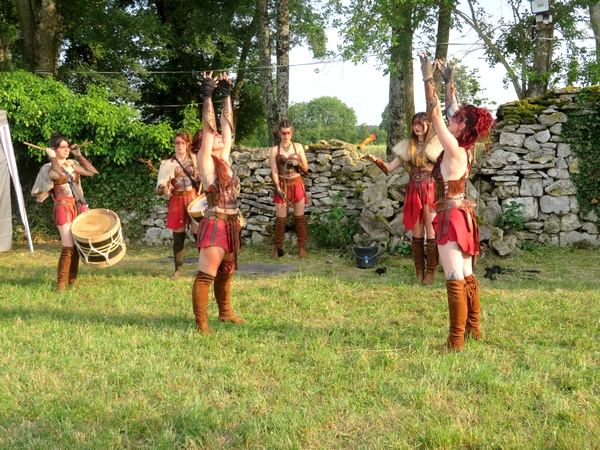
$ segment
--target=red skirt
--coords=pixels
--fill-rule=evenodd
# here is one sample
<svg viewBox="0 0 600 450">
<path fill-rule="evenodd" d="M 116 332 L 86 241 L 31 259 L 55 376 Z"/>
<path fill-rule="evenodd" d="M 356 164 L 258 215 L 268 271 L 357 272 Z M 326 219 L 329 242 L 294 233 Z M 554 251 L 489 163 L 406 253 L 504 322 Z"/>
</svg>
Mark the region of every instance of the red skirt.
<svg viewBox="0 0 600 450">
<path fill-rule="evenodd" d="M 55 198 L 54 213 L 54 221 L 55 225 L 60 226 L 72 223 L 78 214 L 77 210 L 75 197 L 65 196 Z"/>
<path fill-rule="evenodd" d="M 436 232 L 436 241 L 438 245 L 442 245 L 448 242 L 456 242 L 461 248 L 463 252 L 472 255 L 480 255 L 480 247 L 478 229 L 472 209 L 463 209 L 453 208 L 438 212 L 433 221 L 433 225 Z"/>
<path fill-rule="evenodd" d="M 413 181 L 408 184 L 405 198 L 403 222 L 406 230 L 412 230 L 417 223 L 423 223 L 423 210 L 425 205 L 428 205 L 433 211 L 434 205 L 434 196 L 435 180 L 426 180 L 424 181 Z"/>
<path fill-rule="evenodd" d="M 169 202 L 167 221 L 167 228 L 174 230 L 186 226 L 187 224 L 191 224 L 191 218 L 187 212 L 187 207 L 198 195 L 194 189 L 186 192 L 182 195 L 172 195 Z"/>
<path fill-rule="evenodd" d="M 304 200 L 305 204 L 308 204 L 308 199 L 303 181 L 300 179 L 293 183 L 287 184 L 285 187 L 283 182 L 280 183 L 280 188 L 284 191 L 290 206 L 296 203 L 300 202 Z M 283 204 L 284 200 L 280 198 L 276 190 L 274 197 L 274 203 L 279 204 Z"/>
<path fill-rule="evenodd" d="M 199 249 L 212 246 L 222 247 L 225 251 L 234 255 L 235 268 L 237 268 L 237 255 L 239 254 L 241 245 L 241 226 L 237 215 L 231 216 L 219 215 L 228 219 L 216 218 L 213 214 L 209 213 L 201 221 L 199 225 L 197 246 Z"/>
</svg>

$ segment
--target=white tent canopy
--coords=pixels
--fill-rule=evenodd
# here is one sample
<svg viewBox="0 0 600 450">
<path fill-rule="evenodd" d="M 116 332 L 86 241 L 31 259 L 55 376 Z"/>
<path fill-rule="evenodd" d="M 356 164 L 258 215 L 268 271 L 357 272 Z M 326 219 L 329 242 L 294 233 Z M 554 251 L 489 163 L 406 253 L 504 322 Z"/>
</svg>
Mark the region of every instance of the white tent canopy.
<svg viewBox="0 0 600 450">
<path fill-rule="evenodd" d="M 17 198 L 21 217 L 28 240 L 30 251 L 34 251 L 25 207 L 25 203 L 18 173 L 16 163 L 10 132 L 7 119 L 6 111 L 0 109 L 0 142 L 2 149 L 0 156 L 0 251 L 6 251 L 12 249 L 12 215 L 10 191 L 10 179 L 11 177 Z"/>
</svg>

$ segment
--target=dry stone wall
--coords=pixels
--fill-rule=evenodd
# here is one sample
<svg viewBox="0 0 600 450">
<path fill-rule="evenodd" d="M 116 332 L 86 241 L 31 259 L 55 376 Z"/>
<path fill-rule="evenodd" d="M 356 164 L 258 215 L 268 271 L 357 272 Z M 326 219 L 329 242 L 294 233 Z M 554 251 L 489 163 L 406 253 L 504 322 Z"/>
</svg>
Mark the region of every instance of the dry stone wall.
<svg viewBox="0 0 600 450">
<path fill-rule="evenodd" d="M 499 123 L 492 134 L 489 154 L 485 153 L 475 164 L 468 185 L 468 197 L 477 202 L 476 212 L 480 226 L 481 242 L 501 255 L 509 254 L 526 241 L 555 246 L 567 246 L 579 241 L 585 241 L 595 245 L 600 244 L 597 226 L 598 217 L 593 213 L 583 214 L 580 210 L 570 176 L 577 171 L 577 159 L 571 152 L 570 145 L 563 141 L 562 126 L 567 120 L 566 110 L 580 107 L 574 102 L 575 92 L 571 89 L 555 91 L 556 103 L 539 113 L 534 124 Z M 336 199 L 349 215 L 357 216 L 360 230 L 355 239 L 358 244 L 367 245 L 382 243 L 393 253 L 401 242 L 409 242 L 412 233 L 404 229 L 402 209 L 409 177 L 406 168 L 402 166 L 386 177 L 373 163 L 363 161 L 352 144 L 332 140 L 305 147 L 310 173 L 304 178 L 309 200 L 306 210 L 310 225 L 316 214 L 330 211 Z M 273 188 L 270 177 L 269 149 L 250 149 L 237 146 L 231 154 L 233 167 L 241 180 L 240 209 L 248 221 L 242 235 L 247 242 L 261 243 L 272 239 L 275 211 L 273 204 Z M 143 242 L 152 245 L 169 245 L 173 235 L 166 227 L 166 204 L 156 207 L 153 213 L 141 223 L 147 227 Z M 497 226 L 510 202 L 521 203 L 525 229 L 506 233 Z M 286 239 L 294 239 L 295 233 L 287 233 Z M 293 214 L 289 214 L 289 224 L 293 225 Z"/>
</svg>

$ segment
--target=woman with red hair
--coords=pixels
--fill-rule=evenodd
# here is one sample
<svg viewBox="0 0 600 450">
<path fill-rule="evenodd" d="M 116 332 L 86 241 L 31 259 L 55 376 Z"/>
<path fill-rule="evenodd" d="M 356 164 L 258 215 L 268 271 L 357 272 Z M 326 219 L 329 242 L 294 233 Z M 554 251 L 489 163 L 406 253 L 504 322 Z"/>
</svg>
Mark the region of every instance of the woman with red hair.
<svg viewBox="0 0 600 450">
<path fill-rule="evenodd" d="M 480 305 L 479 285 L 473 272 L 473 261 L 475 256 L 480 254 L 478 230 L 471 202 L 466 195 L 467 180 L 470 172 L 473 159 L 474 146 L 478 140 L 487 137 L 494 121 L 490 113 L 486 109 L 471 105 L 458 107 L 453 82 L 453 67 L 436 60 L 433 65 L 429 62 L 426 53 L 420 55 L 428 112 L 443 149 L 433 169 L 433 176 L 436 182 L 435 193 L 435 208 L 437 213 L 434 223 L 440 258 L 446 278 L 450 323 L 450 332 L 446 346 L 449 351 L 459 351 L 463 349 L 465 338 L 473 337 L 478 340 L 482 337 L 479 325 Z M 448 127 L 444 121 L 435 88 L 433 73 L 436 67 L 442 72 L 446 90 L 446 113 L 448 117 Z"/>
</svg>

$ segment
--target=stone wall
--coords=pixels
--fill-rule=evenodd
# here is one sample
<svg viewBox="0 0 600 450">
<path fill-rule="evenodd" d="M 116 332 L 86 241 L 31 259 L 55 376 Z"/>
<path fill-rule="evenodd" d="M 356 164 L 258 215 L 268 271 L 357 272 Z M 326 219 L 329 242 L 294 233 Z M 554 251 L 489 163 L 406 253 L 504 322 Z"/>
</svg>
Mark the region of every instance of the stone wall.
<svg viewBox="0 0 600 450">
<path fill-rule="evenodd" d="M 577 159 L 571 152 L 569 144 L 563 142 L 562 125 L 568 119 L 564 111 L 580 107 L 574 101 L 573 89 L 555 91 L 556 101 L 538 114 L 534 124 L 524 124 L 499 122 L 491 137 L 490 154 L 484 153 L 474 165 L 471 179 L 468 185 L 468 197 L 476 201 L 481 241 L 501 255 L 506 255 L 526 241 L 555 246 L 566 246 L 578 241 L 586 241 L 596 245 L 600 244 L 595 213 L 585 214 L 580 212 L 570 175 L 577 171 Z M 392 253 L 401 241 L 408 242 L 411 236 L 402 224 L 404 198 L 409 177 L 403 165 L 387 177 L 373 164 L 362 160 L 353 145 L 333 140 L 305 147 L 310 173 L 304 178 L 310 202 L 306 209 L 310 227 L 316 213 L 328 212 L 334 203 L 334 197 L 339 196 L 339 204 L 350 214 L 357 216 L 360 230 L 355 239 L 358 244 L 384 243 Z M 246 241 L 257 243 L 271 240 L 274 222 L 273 189 L 270 178 L 269 150 L 236 147 L 231 155 L 233 167 L 241 180 L 241 210 L 248 222 L 243 234 Z M 165 229 L 166 204 L 155 209 L 151 216 L 141 222 L 148 227 L 142 242 L 153 245 L 169 245 L 172 237 L 170 230 Z M 511 201 L 523 204 L 524 230 L 506 233 L 496 226 L 501 222 L 503 212 Z M 286 239 L 295 239 L 295 233 L 287 233 Z M 294 220 L 289 214 L 290 226 Z"/>
</svg>

